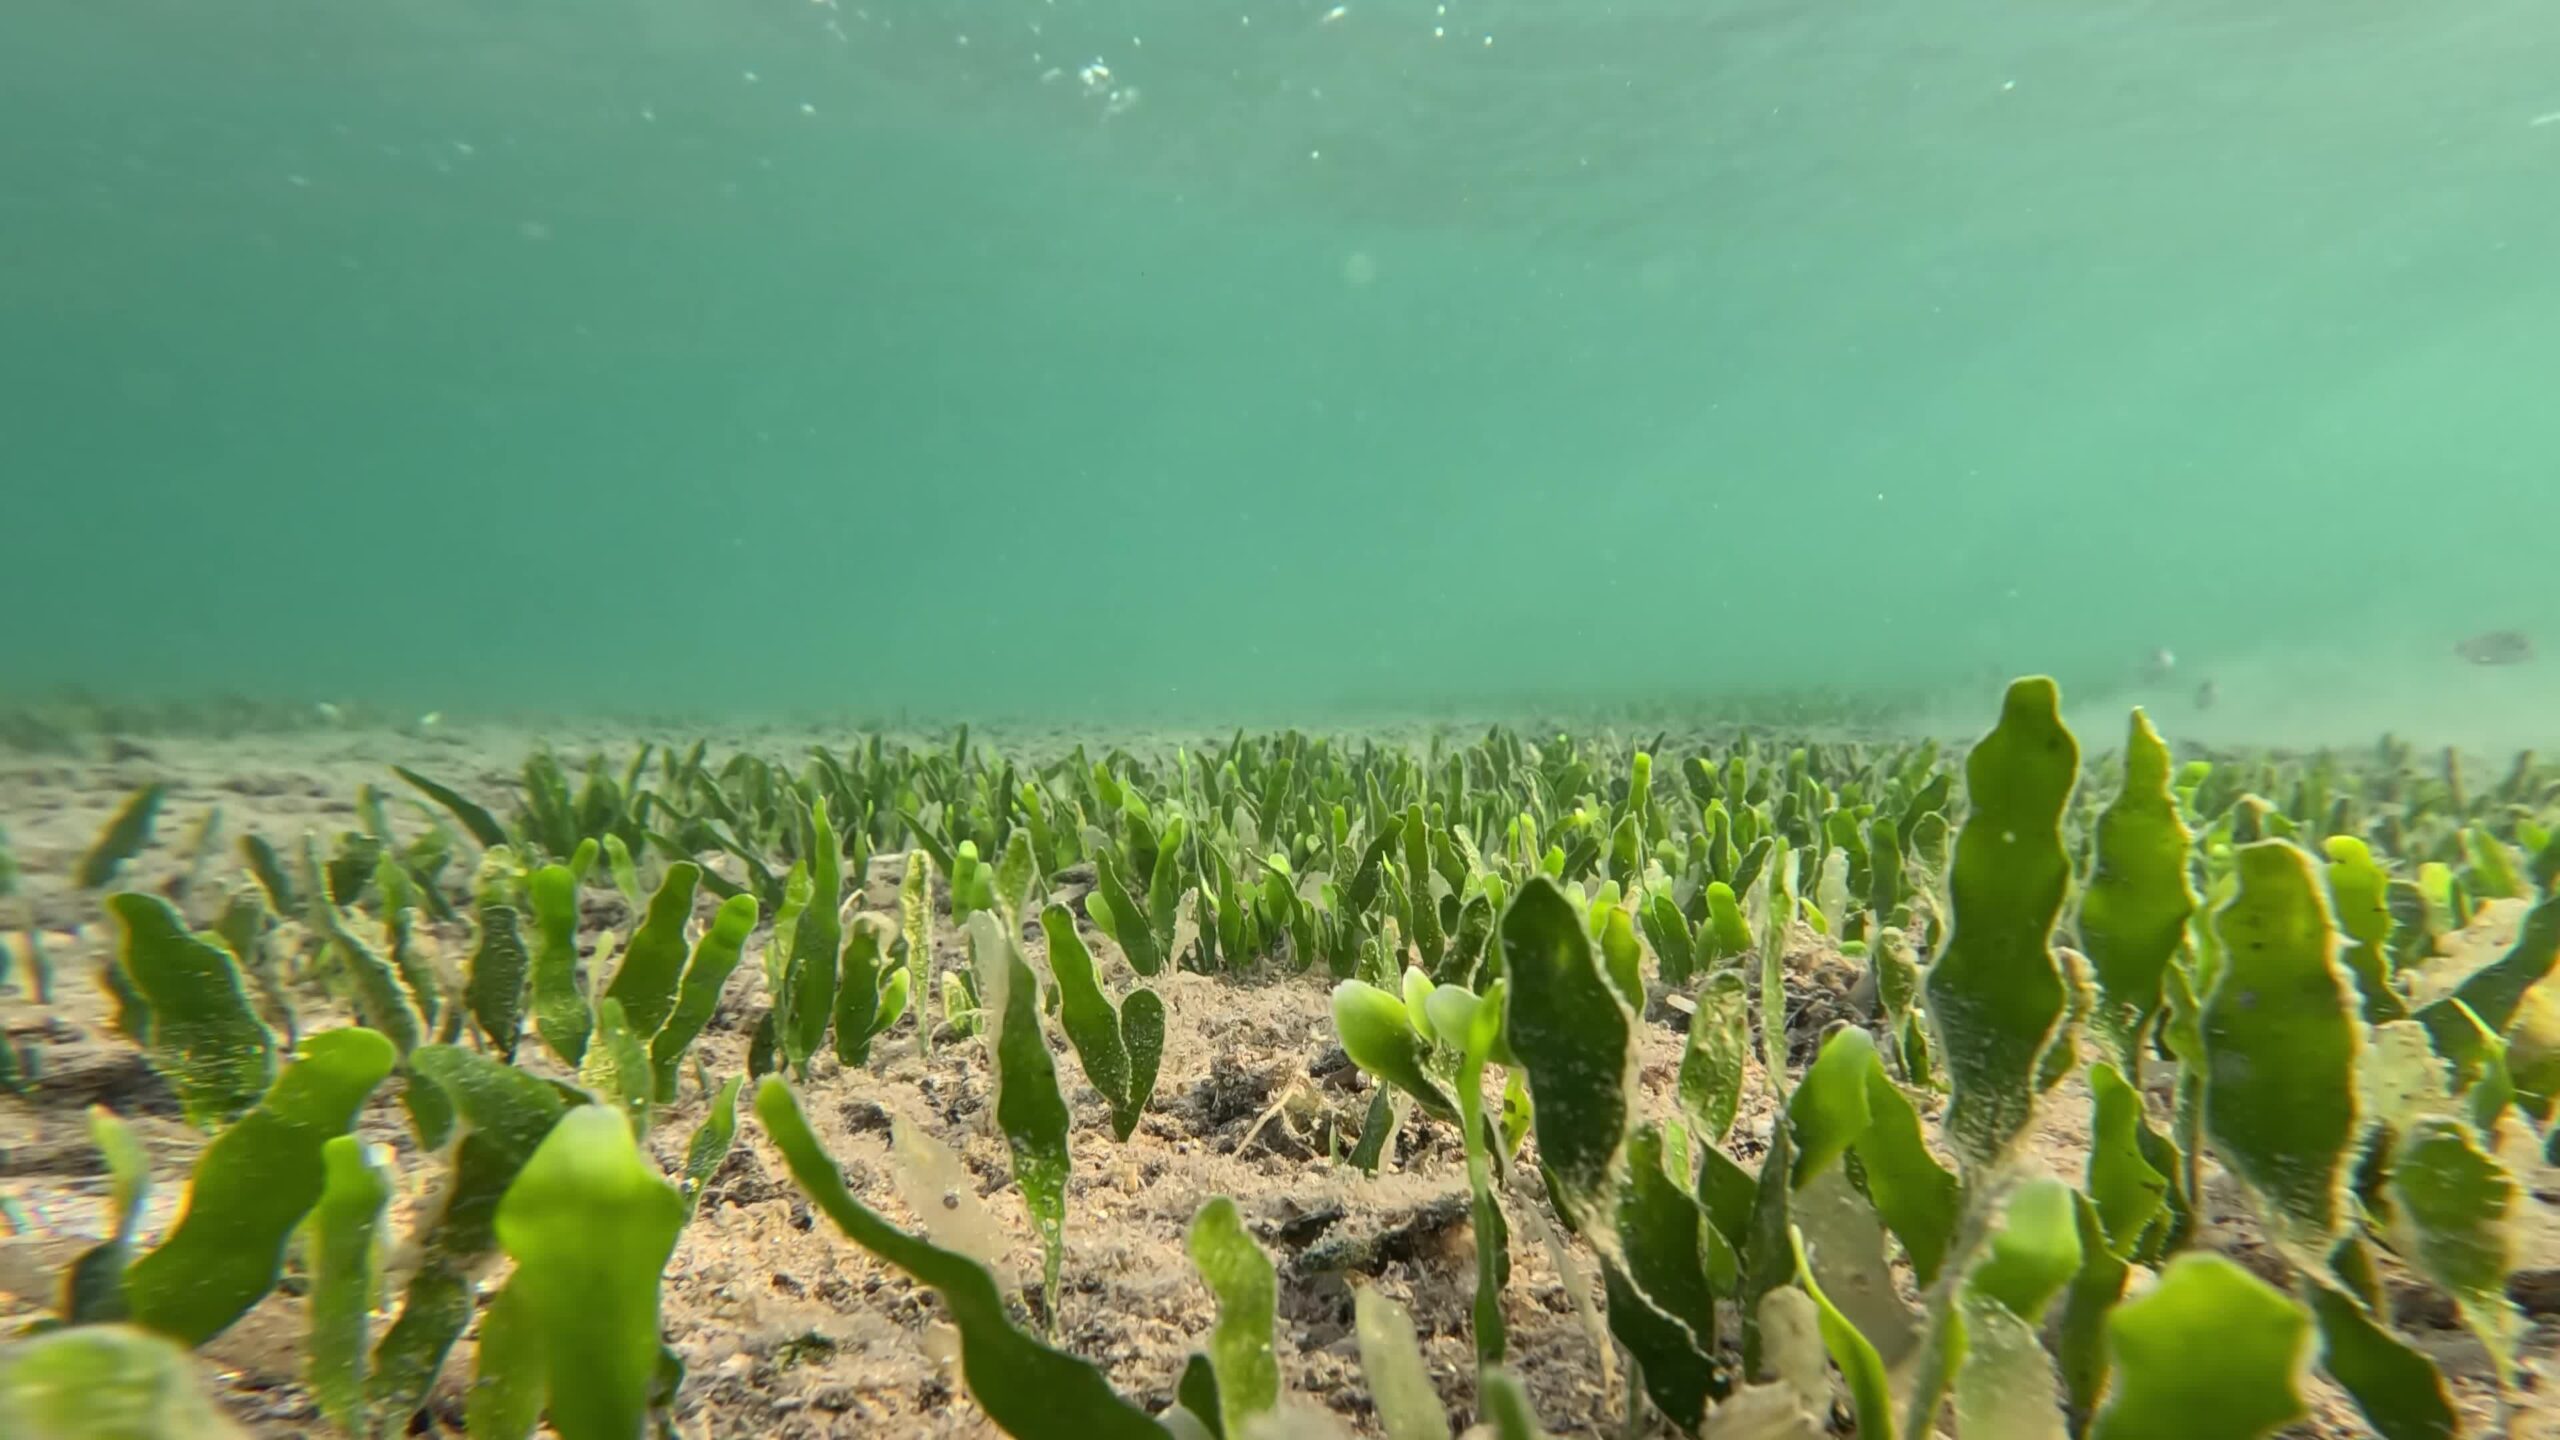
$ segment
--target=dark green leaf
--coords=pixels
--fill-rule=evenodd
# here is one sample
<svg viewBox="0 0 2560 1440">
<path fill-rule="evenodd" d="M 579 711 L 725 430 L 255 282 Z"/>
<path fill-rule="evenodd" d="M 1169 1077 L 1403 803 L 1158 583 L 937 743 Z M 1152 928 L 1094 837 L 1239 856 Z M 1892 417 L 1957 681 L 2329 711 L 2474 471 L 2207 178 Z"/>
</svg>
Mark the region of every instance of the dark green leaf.
<svg viewBox="0 0 2560 1440">
<path fill-rule="evenodd" d="M 674 1008 L 650 1042 L 657 1097 L 661 1103 L 673 1100 L 683 1057 L 716 1012 L 723 987 L 740 962 L 744 946 L 757 923 L 760 907 L 754 896 L 742 894 L 724 900 L 709 925 L 698 938 L 685 965 Z"/>
<path fill-rule="evenodd" d="M 1162 958 L 1156 945 L 1147 912 L 1139 908 L 1124 885 L 1108 850 L 1095 854 L 1097 879 L 1095 888 L 1087 895 L 1087 912 L 1098 928 L 1115 941 L 1139 976 L 1152 977 L 1161 970 Z"/>
<path fill-rule="evenodd" d="M 995 1282 L 979 1264 L 895 1229 L 853 1197 L 781 1081 L 768 1078 L 757 1096 L 757 1113 L 803 1191 L 852 1241 L 940 1293 L 961 1337 L 962 1370 L 972 1398 L 999 1428 L 1020 1440 L 1166 1440 L 1162 1426 L 1115 1394 L 1099 1371 L 1086 1362 L 1042 1344 L 1013 1326 Z"/>
<path fill-rule="evenodd" d="M 256 834 L 243 834 L 238 843 L 246 865 L 265 894 L 274 913 L 280 916 L 296 916 L 303 913 L 303 903 L 297 896 L 281 859 L 268 841 Z"/>
<path fill-rule="evenodd" d="M 477 907 L 479 937 L 469 967 L 464 1000 L 485 1039 L 511 1062 L 522 1034 L 526 987 L 531 961 L 520 931 L 518 911 L 510 905 L 484 902 Z"/>
<path fill-rule="evenodd" d="M 2086 1434 L 2109 1375 L 2106 1335 L 2107 1319 L 2121 1299 L 2130 1273 L 2129 1265 L 2112 1251 L 2097 1208 L 2086 1196 L 2074 1196 L 2074 1217 L 2080 1243 L 2081 1264 L 2066 1290 L 2059 1327 L 2057 1358 L 2064 1383 L 2068 1429 L 2075 1440 Z"/>
<path fill-rule="evenodd" d="M 144 785 L 131 794 L 82 859 L 75 874 L 75 885 L 84 890 L 97 890 L 112 881 L 125 864 L 150 845 L 157 811 L 168 789 L 164 783 Z"/>
<path fill-rule="evenodd" d="M 2346 1293 L 2314 1280 L 2305 1287 L 2319 1330 L 2323 1368 L 2347 1391 L 2382 1440 L 2450 1440 L 2460 1432 L 2460 1418 L 2446 1396 L 2443 1378 L 2434 1362 L 2383 1326 Z"/>
<path fill-rule="evenodd" d="M 1038 980 L 999 921 L 984 912 L 971 916 L 969 931 L 981 1001 L 994 1042 L 995 1119 L 1011 1153 L 1014 1180 L 1043 1245 L 1045 1290 L 1052 1324 L 1057 1314 L 1068 1174 L 1070 1117 L 1042 1029 Z"/>
<path fill-rule="evenodd" d="M 685 932 L 692 915 L 701 868 L 692 862 L 681 861 L 670 865 L 647 906 L 646 915 L 624 949 L 619 966 L 603 995 L 620 1003 L 633 1032 L 643 1037 L 655 1036 L 673 1010 L 688 951 Z"/>
<path fill-rule="evenodd" d="M 1140 1089 L 1131 1038 L 1140 1038 L 1152 1026 L 1154 1058 L 1161 1059 L 1163 1013 L 1161 1001 L 1148 990 L 1133 992 L 1129 1004 L 1138 1008 L 1127 1015 L 1113 1007 L 1099 986 L 1092 958 L 1076 931 L 1072 914 L 1061 904 L 1047 905 L 1041 917 L 1051 969 L 1060 995 L 1060 1018 L 1086 1075 L 1111 1108 L 1114 1137 L 1125 1142 L 1133 1132 L 1153 1083 L 1155 1063 L 1146 1064 L 1145 1087 Z M 1133 1026 L 1140 1036 L 1124 1033 Z"/>
<path fill-rule="evenodd" d="M 1943 1128 L 1960 1155 L 1971 1164 L 1996 1164 L 2032 1119 L 2038 1062 L 2064 1017 L 2068 998 L 2050 938 L 2068 888 L 2070 869 L 2060 823 L 2077 775 L 2078 747 L 2060 717 L 2057 691 L 2051 680 L 2031 677 L 2010 686 L 2000 722 L 1969 754 L 1965 768 L 1971 811 L 1958 837 L 1949 881 L 1954 915 L 1951 934 L 1925 979 L 1925 996 L 1943 1046 L 1952 1091 Z"/>
<path fill-rule="evenodd" d="M 568 1107 L 560 1090 L 524 1071 L 449 1044 L 422 1045 L 408 1060 L 409 1071 L 430 1081 L 461 1115 L 464 1133 L 454 1152 L 450 1178 L 438 1189 L 438 1206 L 422 1213 L 412 1238 L 421 1255 L 395 1322 L 376 1348 L 373 1359 L 373 1398 L 378 1430 L 402 1431 L 425 1399 L 448 1351 L 474 1312 L 473 1276 L 496 1249 L 495 1216 L 499 1202 L 525 1163 Z"/>
<path fill-rule="evenodd" d="M 1176 1386 L 1176 1404 L 1215 1440 L 1228 1440 L 1214 1364 L 1207 1355 L 1195 1351 L 1188 1358 Z"/>
<path fill-rule="evenodd" d="M 394 773 L 450 812 L 484 849 L 512 845 L 512 840 L 505 827 L 485 809 L 444 785 L 403 767 L 393 765 Z"/>
<path fill-rule="evenodd" d="M 2550 974 L 2560 957 L 2560 893 L 2541 900 L 2529 913 L 2515 943 L 2501 958 L 2464 979 L 2451 996 L 2427 1006 L 2419 1016 L 2434 1034 L 2451 1023 L 2450 1006 L 2456 1000 L 2469 1007 L 2492 1032 L 2503 1033 L 2512 1022 L 2525 993 Z"/>
<path fill-rule="evenodd" d="M 1661 1132 L 1649 1125 L 1636 1128 L 1629 1143 L 1629 1180 L 1618 1196 L 1615 1226 L 1624 1268 L 1604 1256 L 1611 1330 L 1641 1363 L 1643 1381 L 1654 1404 L 1683 1427 L 1694 1430 L 1702 1420 L 1709 1397 L 1723 1395 L 1730 1385 L 1716 1358 L 1718 1343 L 1716 1303 L 1702 1263 L 1708 1245 L 1705 1218 L 1695 1200 L 1664 1171 Z"/>
<path fill-rule="evenodd" d="M 1792 1170 L 1791 1124 L 1773 1124 L 1769 1148 L 1762 1159 L 1744 1224 L 1727 1234 L 1738 1235 L 1743 1262 L 1743 1285 L 1738 1303 L 1741 1311 L 1743 1368 L 1747 1375 L 1762 1375 L 1765 1356 L 1762 1301 L 1773 1291 L 1792 1282 L 1796 1269 L 1788 1177 Z M 1712 1219 L 1722 1212 L 1716 1194 L 1701 1197 Z M 1710 1151 L 1708 1170 L 1713 1175 L 1717 1152 Z"/>
<path fill-rule="evenodd" d="M 744 1076 L 733 1076 L 713 1095 L 704 1119 L 688 1143 L 684 1168 L 684 1193 L 689 1213 L 698 1207 L 704 1190 L 730 1153 L 736 1129 L 736 1101 Z"/>
<path fill-rule="evenodd" d="M 833 1017 L 843 934 L 840 914 L 844 885 L 840 839 L 822 798 L 813 803 L 808 820 L 813 845 L 807 862 L 812 898 L 797 918 L 783 986 L 776 1000 L 777 1034 L 784 1057 L 795 1072 L 805 1073 L 809 1060 L 818 1053 Z"/>
<path fill-rule="evenodd" d="M 1612 983 L 1603 974 L 1574 908 L 1550 879 L 1533 876 L 1512 901 L 1500 926 L 1508 992 L 1504 1033 L 1510 1051 L 1528 1077 L 1541 1162 L 1560 1213 L 1579 1228 L 1597 1211 L 1604 1214 L 1629 1133 L 1635 1067 L 1632 1014 Z"/>
</svg>

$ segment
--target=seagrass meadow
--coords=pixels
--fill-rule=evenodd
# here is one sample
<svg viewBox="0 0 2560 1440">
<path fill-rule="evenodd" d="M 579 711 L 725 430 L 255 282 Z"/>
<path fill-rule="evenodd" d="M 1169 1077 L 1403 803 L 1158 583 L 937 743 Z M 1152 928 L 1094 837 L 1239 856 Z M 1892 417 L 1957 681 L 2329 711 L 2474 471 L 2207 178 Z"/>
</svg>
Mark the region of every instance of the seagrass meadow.
<svg viewBox="0 0 2560 1440">
<path fill-rule="evenodd" d="M 8 761 L 0 1099 L 0 1432 L 13 1437 L 553 1436 L 1492 1437 L 2169 1437 L 2549 1435 L 2560 1306 L 2560 767 L 2378 744 L 2294 753 L 2183 748 L 2135 709 L 2104 734 L 2073 732 L 2050 680 L 1989 694 L 1973 739 L 1807 738 L 1780 730 L 1281 732 L 1077 743 L 1051 735 L 664 736 L 558 749 L 459 730 L 97 741 Z"/>
<path fill-rule="evenodd" d="M 0 0 L 0 1440 L 1936 1440 L 2560 1440 L 2560 591 L 2560 4 L 2493 0 Z"/>
</svg>

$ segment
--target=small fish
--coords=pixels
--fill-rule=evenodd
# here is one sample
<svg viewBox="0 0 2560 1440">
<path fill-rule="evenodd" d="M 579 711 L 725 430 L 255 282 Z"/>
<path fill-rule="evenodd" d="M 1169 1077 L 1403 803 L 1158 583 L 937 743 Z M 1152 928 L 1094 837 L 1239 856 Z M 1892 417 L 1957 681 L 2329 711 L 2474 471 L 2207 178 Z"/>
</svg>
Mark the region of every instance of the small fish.
<svg viewBox="0 0 2560 1440">
<path fill-rule="evenodd" d="M 2172 650 L 2164 645 L 2152 649 L 2147 656 L 2143 674 L 2147 683 L 2159 683 L 2169 678 L 2176 668 L 2177 658 Z"/>
<path fill-rule="evenodd" d="M 2200 711 L 2211 709 L 2218 697 L 2218 690 L 2214 681 L 2208 679 L 2200 684 L 2194 695 L 2194 707 Z"/>
<path fill-rule="evenodd" d="M 2455 652 L 2468 663 L 2485 666 L 2503 666 L 2523 664 L 2535 659 L 2535 651 L 2531 639 L 2521 631 L 2499 630 L 2472 635 L 2456 644 Z"/>
</svg>

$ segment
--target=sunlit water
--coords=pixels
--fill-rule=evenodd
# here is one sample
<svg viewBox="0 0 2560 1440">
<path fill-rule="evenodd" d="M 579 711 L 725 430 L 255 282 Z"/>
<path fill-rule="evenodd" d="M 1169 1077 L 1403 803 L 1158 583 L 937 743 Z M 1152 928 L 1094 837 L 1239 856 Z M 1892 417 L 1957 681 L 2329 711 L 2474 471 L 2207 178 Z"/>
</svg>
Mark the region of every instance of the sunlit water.
<svg viewBox="0 0 2560 1440">
<path fill-rule="evenodd" d="M 0 691 L 239 692 L 475 709 L 640 706 L 1242 721 L 1631 701 L 1798 687 L 1958 695 L 1979 715 L 1991 676 L 2049 668 L 2079 697 L 2152 700 L 2184 732 L 2343 740 L 2391 725 L 2502 742 L 2533 738 L 2560 699 L 2550 548 L 2560 512 L 2560 12 L 2543 3 L 1596 3 L 925 0 L 499 4 L 17 0 L 0 10 L 0 440 L 6 472 Z M 2537 635 L 2539 663 L 2475 668 L 2452 646 L 2492 627 Z"/>
</svg>

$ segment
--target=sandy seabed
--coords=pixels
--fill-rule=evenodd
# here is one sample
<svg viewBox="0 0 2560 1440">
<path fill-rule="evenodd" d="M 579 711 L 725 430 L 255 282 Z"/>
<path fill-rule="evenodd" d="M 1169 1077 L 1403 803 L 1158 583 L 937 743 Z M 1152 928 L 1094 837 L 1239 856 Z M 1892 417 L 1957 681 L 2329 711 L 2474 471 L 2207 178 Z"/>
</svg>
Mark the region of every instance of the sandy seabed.
<svg viewBox="0 0 2560 1440">
<path fill-rule="evenodd" d="M 1172 974 L 1153 981 L 1169 1005 L 1169 1041 L 1153 1103 L 1129 1142 L 1114 1143 L 1105 1106 L 1053 1035 L 1075 1119 L 1059 1344 L 1099 1364 L 1123 1393 L 1160 1408 L 1214 1313 L 1183 1246 L 1196 1207 L 1228 1194 L 1281 1267 L 1279 1359 L 1290 1392 L 1376 1434 L 1351 1330 L 1352 1286 L 1372 1284 L 1412 1308 L 1432 1374 L 1455 1415 L 1473 1413 L 1473 1363 L 1466 1320 L 1475 1280 L 1462 1153 L 1449 1126 L 1411 1117 L 1374 1178 L 1339 1163 L 1368 1106 L 1367 1084 L 1335 1046 L 1321 975 L 1235 979 Z M 23 871 L 23 900 L 0 902 L 1 932 L 40 926 L 57 970 L 55 1004 L 39 1007 L 23 987 L 0 993 L 0 1027 L 41 1054 L 41 1080 L 29 1099 L 0 1098 L 0 1193 L 11 1201 L 0 1242 L 0 1326 L 45 1310 L 58 1269 L 101 1231 L 106 1177 L 86 1135 L 85 1107 L 106 1103 L 131 1120 L 149 1148 L 156 1184 L 144 1236 L 169 1221 L 203 1140 L 108 1016 L 98 979 L 113 933 L 70 875 L 100 829 L 134 785 L 168 783 L 154 842 L 118 883 L 166 892 L 178 887 L 194 828 L 219 805 L 222 845 L 189 904 L 202 911 L 235 879 L 232 839 L 253 830 L 284 846 L 351 827 L 361 784 L 402 792 L 388 765 L 410 764 L 500 809 L 532 735 L 500 731 L 427 736 L 325 730 L 268 739 L 144 741 L 107 760 L 0 755 L 0 814 Z M 751 1115 L 741 1115 L 738 1142 L 679 1241 L 664 1281 L 663 1332 L 689 1369 L 676 1418 L 696 1437 L 984 1436 L 994 1429 L 965 1398 L 932 1295 L 847 1242 L 805 1204 Z M 822 1057 L 800 1095 L 811 1122 L 865 1202 L 903 1222 L 892 1128 L 911 1123 L 953 1148 L 1010 1244 L 1008 1282 L 1037 1307 L 1038 1246 L 1011 1188 L 980 1047 L 963 1039 L 922 1054 L 911 1020 L 876 1044 L 870 1065 L 850 1070 Z M 2393 1276 L 2409 1334 L 2444 1363 L 2478 1432 L 2560 1437 L 2552 1359 L 2560 1333 L 2560 1178 L 2537 1166 L 2515 1292 L 2529 1312 L 2527 1388 L 2502 1407 L 2486 1358 L 2440 1300 Z M 1549 1429 L 1560 1436 L 1621 1434 L 1624 1400 L 1549 1248 L 1516 1220 L 1507 1308 L 1514 1362 Z M 301 1302 L 280 1294 L 204 1349 L 206 1369 L 228 1408 L 259 1436 L 329 1435 L 300 1382 Z M 1801 1064 L 1832 1020 L 1852 1017 L 1857 967 L 1801 928 L 1788 958 L 1791 1046 Z M 403 1235 L 440 1174 L 386 1085 L 360 1120 L 361 1132 L 397 1156 L 394 1232 Z M 763 1006 L 759 930 L 696 1054 L 715 1081 L 743 1070 L 749 1031 Z M 2086 1159 L 2086 1099 L 2076 1078 L 2046 1106 L 2028 1160 L 2076 1179 Z M 1675 1013 L 1641 1027 L 1644 1114 L 1669 1118 L 1682 1036 Z M 2237 1192 L 2217 1174 L 2204 1242 L 2279 1275 Z M 647 1141 L 671 1174 L 707 1102 L 689 1080 Z M 2447 969 L 2481 962 L 2513 937 L 2515 910 L 2500 906 L 2462 937 Z M 457 1348 L 425 1421 L 459 1435 L 469 1341 Z M 2344 1396 L 2321 1385 L 2302 1437 L 2367 1433 Z M 1732 1144 L 1748 1163 L 1765 1149 L 1772 1113 L 1756 1075 Z M 634 923 L 619 895 L 590 889 L 582 944 Z M 893 911 L 900 860 L 882 856 L 866 876 L 865 905 Z M 566 753 L 599 744 L 623 756 L 640 737 L 593 732 L 547 736 Z M 937 964 L 965 964 L 942 895 Z M 738 742 L 780 756 L 812 737 L 762 733 Z M 446 958 L 459 958 L 468 934 L 421 918 Z M 1127 988 L 1126 964 L 1097 937 L 1108 989 Z M 302 1015 L 305 1030 L 344 1021 L 314 995 Z M 1589 1256 L 1566 1252 L 1570 1269 L 1593 1274 Z M 1024 948 L 1043 963 L 1037 926 Z"/>
</svg>

